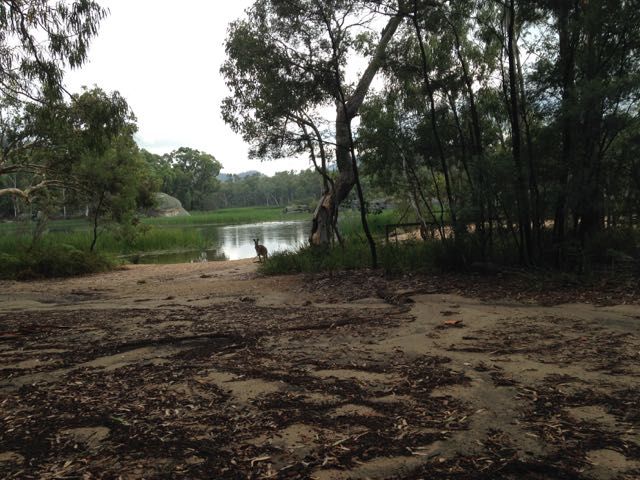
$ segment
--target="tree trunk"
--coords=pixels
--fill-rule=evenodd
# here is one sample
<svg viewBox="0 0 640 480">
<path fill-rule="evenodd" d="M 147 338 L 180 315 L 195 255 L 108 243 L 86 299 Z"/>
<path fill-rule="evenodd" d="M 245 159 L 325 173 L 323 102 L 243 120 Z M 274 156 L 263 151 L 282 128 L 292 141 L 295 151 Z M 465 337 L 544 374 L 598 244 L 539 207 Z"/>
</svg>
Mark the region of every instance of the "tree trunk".
<svg viewBox="0 0 640 480">
<path fill-rule="evenodd" d="M 422 209 L 420 208 L 417 191 L 421 187 L 415 184 L 412 177 L 410 176 L 407 165 L 407 161 L 403 153 L 401 151 L 403 171 L 409 189 L 408 196 L 409 201 L 421 226 L 421 231 L 428 232 L 428 226 L 422 213 Z M 427 238 L 423 236 L 423 241 Z M 426 208 L 430 208 L 428 204 Z"/>
<path fill-rule="evenodd" d="M 93 252 L 97 242 L 98 234 L 98 225 L 99 217 L 105 195 L 106 194 L 102 193 L 94 213 L 93 224 L 93 237 L 92 242 L 90 247 L 90 251 Z"/>
<path fill-rule="evenodd" d="M 16 196 L 12 196 L 12 200 L 14 212 L 14 218 L 18 218 L 19 213 L 18 204 L 18 199 Z M 14 188 L 18 189 L 17 188 L 17 176 L 18 175 L 14 176 Z"/>
<path fill-rule="evenodd" d="M 542 212 L 534 156 L 530 124 L 529 120 L 526 93 L 519 49 L 516 42 L 515 47 L 515 51 L 520 98 L 521 98 L 520 109 L 521 118 L 525 128 L 525 136 L 527 148 L 527 157 L 529 173 L 529 188 L 531 211 L 530 217 L 533 228 L 532 243 L 532 254 L 537 257 L 541 249 L 541 225 L 544 219 L 541 219 Z M 533 249 L 534 245 L 536 249 L 534 253 Z"/>
<path fill-rule="evenodd" d="M 430 123 L 435 140 L 445 181 L 445 188 L 450 212 L 454 235 L 458 233 L 457 212 L 455 198 L 451 186 L 450 172 L 437 125 L 436 108 L 433 88 L 430 80 L 426 52 L 420 28 L 417 17 L 417 12 L 414 12 L 412 19 L 418 40 L 420 49 L 424 83 L 429 102 L 430 110 Z"/>
<path fill-rule="evenodd" d="M 515 28 L 515 0 L 510 0 L 507 14 L 507 47 L 510 105 L 509 113 L 511 122 L 512 138 L 512 155 L 516 170 L 516 196 L 518 204 L 518 214 L 521 243 L 520 250 L 521 261 L 525 264 L 529 264 L 532 258 L 532 249 L 529 200 L 527 193 L 528 188 L 522 163 L 521 152 L 522 141 L 521 137 L 519 96 L 517 83 L 515 51 L 516 47 Z"/>
<path fill-rule="evenodd" d="M 402 20 L 401 16 L 393 16 L 388 21 L 372 59 L 359 81 L 353 94 L 347 100 L 338 98 L 336 104 L 336 122 L 335 126 L 336 160 L 338 176 L 330 190 L 322 196 L 314 212 L 310 237 L 310 243 L 316 245 L 326 245 L 330 243 L 334 233 L 334 222 L 340 204 L 348 195 L 355 184 L 357 178 L 351 153 L 352 144 L 351 133 L 351 121 L 358 113 L 374 77 L 381 65 L 387 46 Z M 339 81 L 336 77 L 336 87 L 340 87 Z"/>
<path fill-rule="evenodd" d="M 582 127 L 584 134 L 584 147 L 580 172 L 581 180 L 578 186 L 579 191 L 577 208 L 580 217 L 579 238 L 583 244 L 591 236 L 603 228 L 604 208 L 604 203 L 601 160 L 603 152 L 600 147 L 602 136 L 602 127 L 604 111 L 603 99 L 600 94 L 592 94 L 585 95 L 583 111 L 584 119 Z M 588 85 L 596 83 L 599 79 L 597 49 L 595 38 L 597 34 L 589 23 L 586 33 L 586 53 L 584 75 L 585 80 Z"/>
<path fill-rule="evenodd" d="M 560 160 L 559 185 L 559 192 L 555 208 L 553 239 L 553 243 L 559 247 L 564 243 L 566 234 L 567 216 L 567 208 L 569 171 L 573 161 L 573 140 L 574 116 L 571 112 L 571 106 L 574 99 L 575 67 L 575 39 L 575 32 L 572 36 L 570 29 L 570 20 L 571 6 L 568 1 L 564 1 L 559 4 L 558 19 L 559 43 L 559 61 L 562 78 L 560 120 L 561 128 L 562 148 Z M 562 253 L 559 249 L 556 261 L 558 265 L 562 262 Z"/>
</svg>

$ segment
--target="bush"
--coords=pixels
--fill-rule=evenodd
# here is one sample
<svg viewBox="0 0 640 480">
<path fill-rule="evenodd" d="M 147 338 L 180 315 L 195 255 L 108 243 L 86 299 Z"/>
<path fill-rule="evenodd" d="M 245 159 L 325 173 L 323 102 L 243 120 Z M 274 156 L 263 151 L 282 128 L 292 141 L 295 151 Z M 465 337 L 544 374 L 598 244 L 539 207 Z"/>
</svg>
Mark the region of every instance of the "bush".
<svg viewBox="0 0 640 480">
<path fill-rule="evenodd" d="M 27 280 L 43 278 L 63 277 L 74 276 L 107 271 L 113 268 L 115 264 L 112 260 L 98 253 L 81 250 L 69 245 L 59 245 L 57 246 L 42 246 L 29 250 L 20 251 L 12 255 L 0 254 L 0 278 L 4 279 Z"/>
<path fill-rule="evenodd" d="M 408 242 L 377 245 L 377 249 L 380 267 L 387 273 L 422 272 L 437 270 L 465 269 L 467 262 L 472 256 L 470 243 L 461 241 L 456 244 L 452 241 L 441 242 L 433 240 L 425 242 Z M 274 252 L 260 268 L 263 273 L 268 274 L 305 273 L 314 273 L 324 271 L 350 270 L 370 267 L 370 252 L 368 244 L 361 241 L 354 240 L 346 242 L 344 247 L 336 246 L 332 248 L 328 247 L 306 246 L 293 251 Z"/>
<path fill-rule="evenodd" d="M 637 255 L 640 242 L 640 232 L 632 229 L 610 229 L 599 232 L 589 239 L 585 246 L 585 254 L 591 258 L 594 262 L 607 262 L 610 258 L 624 255 L 632 257 Z"/>
<path fill-rule="evenodd" d="M 262 264 L 260 268 L 263 273 L 270 274 L 300 273 L 305 272 L 311 273 L 323 271 L 346 270 L 366 267 L 370 264 L 368 246 L 359 242 L 347 243 L 345 248 L 336 247 L 336 248 L 312 246 L 305 246 L 293 251 L 276 252 L 270 255 L 266 262 Z"/>
</svg>

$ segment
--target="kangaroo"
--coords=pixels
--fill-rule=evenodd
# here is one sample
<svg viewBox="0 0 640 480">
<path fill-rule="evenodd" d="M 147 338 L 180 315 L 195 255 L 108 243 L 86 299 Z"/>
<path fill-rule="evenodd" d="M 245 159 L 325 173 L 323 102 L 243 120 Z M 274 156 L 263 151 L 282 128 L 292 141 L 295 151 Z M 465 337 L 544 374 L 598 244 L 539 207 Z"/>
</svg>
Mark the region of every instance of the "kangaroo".
<svg viewBox="0 0 640 480">
<path fill-rule="evenodd" d="M 268 257 L 268 252 L 267 248 L 263 245 L 259 244 L 259 239 L 254 239 L 255 249 L 258 256 L 258 261 L 262 261 Z"/>
</svg>

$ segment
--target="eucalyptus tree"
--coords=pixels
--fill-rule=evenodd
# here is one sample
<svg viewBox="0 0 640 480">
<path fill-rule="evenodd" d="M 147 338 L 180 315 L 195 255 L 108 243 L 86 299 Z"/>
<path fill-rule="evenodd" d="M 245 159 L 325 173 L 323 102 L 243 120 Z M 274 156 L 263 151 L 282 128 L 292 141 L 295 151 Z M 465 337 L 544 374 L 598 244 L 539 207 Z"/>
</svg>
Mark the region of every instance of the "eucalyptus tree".
<svg viewBox="0 0 640 480">
<path fill-rule="evenodd" d="M 386 48 L 402 20 L 404 12 L 395 2 L 389 4 L 379 1 L 351 0 L 258 0 L 247 11 L 247 17 L 231 25 L 226 45 L 228 58 L 222 69 L 233 94 L 223 102 L 223 114 L 226 121 L 254 145 L 254 153 L 264 158 L 300 152 L 306 147 L 313 158 L 317 147 L 325 167 L 329 149 L 333 152 L 338 174 L 326 184 L 327 188 L 316 209 L 310 239 L 315 244 L 327 244 L 333 237 L 338 206 L 357 184 L 358 174 L 351 125 L 361 106 L 384 57 Z M 386 16 L 386 24 L 369 55 L 367 68 L 355 82 L 348 82 L 348 63 L 355 56 L 358 36 Z M 332 132 L 322 132 L 316 121 L 322 109 L 335 108 L 335 121 Z M 327 178 L 326 168 L 319 168 Z"/>
<path fill-rule="evenodd" d="M 75 68 L 80 66 L 86 61 L 90 42 L 97 34 L 100 22 L 108 12 L 93 0 L 0 0 L 0 27 L 2 31 L 0 38 L 0 90 L 4 96 L 24 97 L 39 100 L 42 90 L 60 93 L 63 74 L 66 67 Z"/>
<path fill-rule="evenodd" d="M 33 194 L 43 189 L 61 186 L 65 181 L 65 175 L 45 156 L 41 156 L 38 162 L 34 161 L 33 152 L 49 142 L 46 137 L 52 127 L 41 120 L 47 115 L 55 117 L 54 111 L 61 99 L 63 73 L 66 68 L 76 68 L 86 61 L 90 42 L 97 34 L 99 24 L 107 12 L 96 1 L 86 0 L 67 1 L 27 0 L 0 0 L 0 91 L 1 101 L 0 129 L 2 149 L 0 153 L 0 178 L 25 174 L 34 181 L 21 187 L 16 185 L 0 188 L 0 196 L 10 195 L 20 197 L 28 201 Z M 57 118 L 49 118 L 54 123 Z"/>
<path fill-rule="evenodd" d="M 94 249 L 98 239 L 101 222 L 112 221 L 128 228 L 135 213 L 141 208 L 150 208 L 153 198 L 152 194 L 157 188 L 148 165 L 140 153 L 133 137 L 137 129 L 136 119 L 125 99 L 117 92 L 108 93 L 96 87 L 73 96 L 66 109 L 66 121 L 59 140 L 60 144 L 68 153 L 66 164 L 69 178 L 74 178 L 75 188 L 72 192 L 74 201 L 86 203 L 94 231 L 90 249 Z"/>
<path fill-rule="evenodd" d="M 423 161 L 422 155 L 424 151 L 419 131 L 424 125 L 422 112 L 411 112 L 403 103 L 407 99 L 399 89 L 395 91 L 387 89 L 381 94 L 375 96 L 363 106 L 361 123 L 357 133 L 358 144 L 363 166 L 363 174 L 371 180 L 374 186 L 381 188 L 385 194 L 401 198 L 409 204 L 421 226 L 422 233 L 431 230 L 430 224 L 436 224 L 441 238 L 445 238 L 445 213 L 439 193 L 443 180 L 442 175 L 434 175 L 434 170 Z M 441 206 L 434 209 L 434 197 Z"/>
<path fill-rule="evenodd" d="M 541 0 L 531 2 L 545 21 L 544 27 L 550 31 L 543 45 L 547 53 L 535 61 L 530 84 L 537 93 L 533 106 L 544 110 L 548 119 L 547 125 L 554 130 L 554 140 L 557 146 L 551 153 L 555 163 L 549 193 L 552 198 L 553 242 L 562 252 L 564 246 L 575 241 L 582 245 L 604 227 L 607 217 L 616 216 L 615 210 L 623 205 L 633 191 L 632 176 L 626 175 L 620 178 L 620 171 L 632 172 L 629 156 L 621 153 L 631 147 L 630 142 L 638 123 L 640 84 L 640 11 L 638 1 L 593 0 L 586 2 L 568 0 L 555 2 Z"/>
<path fill-rule="evenodd" d="M 216 178 L 220 172 L 222 165 L 211 154 L 187 147 L 181 147 L 163 156 L 162 161 L 171 168 L 169 177 L 165 183 L 165 192 L 178 198 L 187 210 L 204 210 L 207 197 L 214 193 L 219 186 L 219 182 Z"/>
<path fill-rule="evenodd" d="M 439 214 L 436 220 L 429 214 L 444 232 L 444 213 L 453 227 L 453 232 L 459 235 L 464 228 L 463 223 L 470 222 L 465 192 L 470 188 L 479 198 L 477 178 L 482 178 L 483 172 L 481 165 L 482 142 L 480 132 L 480 119 L 475 103 L 477 85 L 482 86 L 485 81 L 477 72 L 477 64 L 483 62 L 482 53 L 473 52 L 473 56 L 466 54 L 473 50 L 467 39 L 469 18 L 473 11 L 473 2 L 456 3 L 455 8 L 447 3 L 416 1 L 408 2 L 407 16 L 410 21 L 404 24 L 390 45 L 384 68 L 387 84 L 383 95 L 395 98 L 395 123 L 405 138 L 412 139 L 411 157 L 403 166 L 415 165 L 415 171 L 426 169 L 429 175 L 415 178 L 412 182 L 416 187 L 410 191 L 430 191 L 420 209 L 428 212 L 432 198 L 437 198 Z M 471 99 L 474 130 L 469 135 L 467 94 Z M 484 215 L 472 220 L 482 228 L 484 224 Z M 464 69 L 457 63 L 461 60 Z"/>
</svg>

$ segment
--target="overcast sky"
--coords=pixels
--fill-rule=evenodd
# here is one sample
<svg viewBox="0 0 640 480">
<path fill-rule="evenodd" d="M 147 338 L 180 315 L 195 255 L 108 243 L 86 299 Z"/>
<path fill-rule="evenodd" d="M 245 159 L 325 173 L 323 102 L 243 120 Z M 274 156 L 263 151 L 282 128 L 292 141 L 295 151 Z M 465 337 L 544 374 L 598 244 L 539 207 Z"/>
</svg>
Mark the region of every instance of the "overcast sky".
<svg viewBox="0 0 640 480">
<path fill-rule="evenodd" d="M 247 146 L 223 121 L 220 115 L 220 101 L 229 93 L 219 72 L 219 68 L 225 57 L 223 44 L 228 24 L 243 15 L 243 11 L 251 4 L 251 0 L 212 1 L 208 0 L 183 0 L 179 2 L 164 0 L 101 0 L 101 5 L 110 9 L 110 14 L 102 23 L 98 37 L 93 40 L 88 62 L 81 69 L 69 72 L 66 78 L 67 89 L 75 93 L 82 87 L 96 85 L 108 91 L 117 90 L 126 98 L 138 119 L 138 145 L 152 152 L 162 154 L 182 146 L 194 148 L 213 154 L 223 165 L 223 172 L 236 173 L 248 170 L 257 170 L 270 175 L 281 170 L 308 168 L 306 159 L 263 162 L 248 159 Z"/>
</svg>

